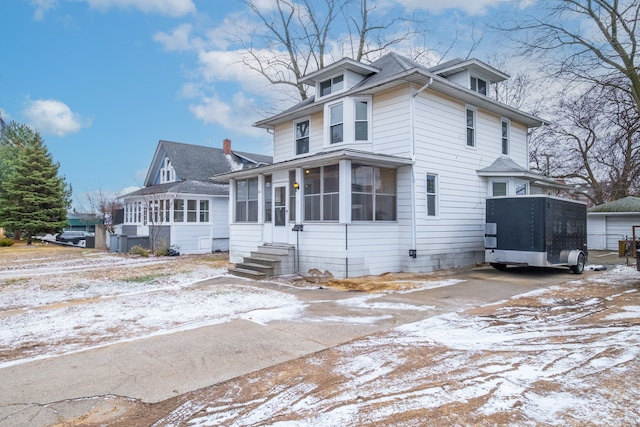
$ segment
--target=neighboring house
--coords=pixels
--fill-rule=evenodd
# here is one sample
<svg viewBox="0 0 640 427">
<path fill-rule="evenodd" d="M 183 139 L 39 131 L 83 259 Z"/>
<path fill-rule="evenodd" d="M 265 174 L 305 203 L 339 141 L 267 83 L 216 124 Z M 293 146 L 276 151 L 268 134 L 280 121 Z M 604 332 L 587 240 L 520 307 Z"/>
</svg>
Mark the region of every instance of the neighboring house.
<svg viewBox="0 0 640 427">
<path fill-rule="evenodd" d="M 632 239 L 633 231 L 633 226 L 640 226 L 640 198 L 630 196 L 615 201 L 596 206 L 588 209 L 587 216 L 588 246 L 589 250 L 618 250 L 619 241 L 623 240 Z"/>
<path fill-rule="evenodd" d="M 96 226 L 103 224 L 103 219 L 98 215 L 94 213 L 84 213 L 73 211 L 67 213 L 67 222 L 68 226 L 64 230 L 75 230 L 91 232 L 96 232 Z"/>
<path fill-rule="evenodd" d="M 160 140 L 145 179 L 143 188 L 121 197 L 124 207 L 124 220 L 119 232 L 127 237 L 138 236 L 149 236 L 149 244 L 157 247 L 163 244 L 169 247 L 176 247 L 183 254 L 209 253 L 213 251 L 228 249 L 228 221 L 229 185 L 225 182 L 212 182 L 209 178 L 212 174 L 249 169 L 271 163 L 272 157 L 235 151 L 231 149 L 231 140 L 223 140 L 223 149 Z"/>
<path fill-rule="evenodd" d="M 254 124 L 273 133 L 274 161 L 272 165 L 218 175 L 215 179 L 230 181 L 230 261 L 240 263 L 260 246 L 280 244 L 294 253 L 294 269 L 305 274 L 309 269 L 327 270 L 338 278 L 403 271 L 429 271 L 484 262 L 485 201 L 487 197 L 521 194 L 555 194 L 560 185 L 528 169 L 528 130 L 546 123 L 541 119 L 508 106 L 488 97 L 489 85 L 505 80 L 508 76 L 478 60 L 455 60 L 430 69 L 392 52 L 369 65 L 345 58 L 302 78 L 299 83 L 314 86 L 316 95 L 281 113 Z"/>
</svg>

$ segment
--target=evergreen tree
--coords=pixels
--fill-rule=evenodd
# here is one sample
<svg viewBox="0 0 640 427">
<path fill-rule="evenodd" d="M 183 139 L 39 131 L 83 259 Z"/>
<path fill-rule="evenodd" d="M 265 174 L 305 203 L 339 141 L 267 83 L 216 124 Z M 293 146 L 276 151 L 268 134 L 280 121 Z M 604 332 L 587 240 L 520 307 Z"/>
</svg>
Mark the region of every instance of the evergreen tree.
<svg viewBox="0 0 640 427">
<path fill-rule="evenodd" d="M 67 186 L 64 179 L 58 176 L 59 164 L 54 162 L 39 133 L 23 127 L 20 140 L 13 145 L 17 153 L 10 173 L 6 177 L 0 196 L 0 225 L 12 231 L 26 231 L 28 243 L 31 243 L 31 236 L 37 233 L 45 232 L 58 232 L 66 226 L 66 216 L 70 201 L 71 190 Z"/>
<path fill-rule="evenodd" d="M 4 183 L 8 180 L 14 169 L 17 159 L 19 148 L 23 146 L 35 137 L 35 132 L 28 126 L 11 121 L 7 126 L 0 116 L 0 198 L 3 192 Z"/>
</svg>

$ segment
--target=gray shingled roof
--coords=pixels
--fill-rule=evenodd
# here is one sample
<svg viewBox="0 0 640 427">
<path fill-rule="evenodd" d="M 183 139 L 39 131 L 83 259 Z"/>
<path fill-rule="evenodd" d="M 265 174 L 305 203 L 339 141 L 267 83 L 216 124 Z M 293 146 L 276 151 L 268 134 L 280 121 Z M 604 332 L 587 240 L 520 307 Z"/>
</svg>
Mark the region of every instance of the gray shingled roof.
<svg viewBox="0 0 640 427">
<path fill-rule="evenodd" d="M 136 196 L 143 196 L 153 194 L 162 194 L 166 193 L 183 194 L 219 195 L 228 195 L 229 191 L 229 185 L 225 183 L 208 182 L 188 180 L 144 187 L 138 190 L 120 197 L 121 198 L 126 198 Z"/>
<path fill-rule="evenodd" d="M 507 172 L 529 172 L 527 169 L 519 165 L 510 158 L 508 157 L 501 156 L 494 161 L 490 166 L 480 169 L 476 172 L 492 173 Z"/>
<path fill-rule="evenodd" d="M 619 212 L 640 213 L 640 198 L 638 197 L 629 196 L 624 198 L 614 201 L 593 207 L 587 210 L 590 212 Z"/>
<path fill-rule="evenodd" d="M 171 161 L 177 175 L 181 180 L 208 181 L 209 177 L 221 173 L 229 172 L 233 170 L 256 166 L 256 164 L 242 162 L 242 159 L 250 159 L 257 162 L 271 164 L 273 159 L 269 156 L 233 151 L 231 158 L 226 157 L 223 149 L 182 143 L 161 140 L 159 143 L 159 148 L 164 150 Z"/>
</svg>

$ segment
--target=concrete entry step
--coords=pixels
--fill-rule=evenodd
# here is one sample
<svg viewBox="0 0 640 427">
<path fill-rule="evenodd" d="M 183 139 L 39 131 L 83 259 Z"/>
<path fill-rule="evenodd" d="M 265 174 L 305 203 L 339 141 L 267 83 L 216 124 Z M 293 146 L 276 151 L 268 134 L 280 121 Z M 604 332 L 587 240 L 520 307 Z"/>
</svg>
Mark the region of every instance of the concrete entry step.
<svg viewBox="0 0 640 427">
<path fill-rule="evenodd" d="M 262 272 L 254 270 L 242 268 L 233 268 L 228 270 L 229 273 L 236 276 L 256 280 L 261 280 L 267 278 L 266 274 Z"/>
<path fill-rule="evenodd" d="M 259 280 L 274 277 L 285 274 L 291 274 L 294 270 L 295 247 L 288 245 L 276 245 L 268 244 L 256 248 L 256 251 L 251 251 L 249 257 L 244 257 L 242 262 L 236 264 L 235 268 L 229 270 L 229 273 L 237 276 Z"/>
</svg>

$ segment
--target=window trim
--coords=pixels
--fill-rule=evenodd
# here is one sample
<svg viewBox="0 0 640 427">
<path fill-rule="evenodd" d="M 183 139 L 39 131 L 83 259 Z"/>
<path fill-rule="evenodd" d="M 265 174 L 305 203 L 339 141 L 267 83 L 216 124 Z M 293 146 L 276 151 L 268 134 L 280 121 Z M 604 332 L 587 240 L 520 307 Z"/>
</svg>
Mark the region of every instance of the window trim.
<svg viewBox="0 0 640 427">
<path fill-rule="evenodd" d="M 339 72 L 333 75 L 332 75 L 325 79 L 318 82 L 316 88 L 317 97 L 318 99 L 330 96 L 337 93 L 344 92 L 346 89 L 346 73 L 342 72 Z M 329 93 L 322 95 L 322 84 L 330 81 L 329 88 Z M 334 89 L 335 84 L 334 80 L 339 77 L 342 77 L 342 87 L 339 89 Z"/>
<path fill-rule="evenodd" d="M 311 120 L 310 115 L 302 118 L 298 119 L 293 122 L 293 128 L 294 150 L 296 156 L 301 155 L 308 154 L 310 151 L 310 140 Z M 307 151 L 303 152 L 299 151 L 298 141 L 304 138 L 298 138 L 298 134 L 297 132 L 298 128 L 298 124 L 305 122 L 308 122 L 307 139 Z"/>
<path fill-rule="evenodd" d="M 503 155 L 510 155 L 511 131 L 511 123 L 509 119 L 502 117 L 501 120 L 500 131 L 501 151 Z M 506 123 L 506 138 L 503 132 L 504 128 L 503 127 Z"/>
<path fill-rule="evenodd" d="M 372 140 L 373 104 L 371 96 L 349 96 L 330 103 L 326 103 L 324 107 L 324 146 L 325 148 L 348 144 L 370 144 Z M 358 102 L 367 102 L 367 140 L 356 140 L 356 106 Z M 342 121 L 342 141 L 332 143 L 331 127 L 334 126 L 331 122 L 331 108 L 342 103 L 343 114 Z"/>
<path fill-rule="evenodd" d="M 486 96 L 489 92 L 489 89 L 490 81 L 487 80 L 483 78 L 476 75 L 470 75 L 470 89 L 475 92 Z M 485 91 L 484 93 L 480 91 L 480 86 L 479 82 L 481 81 L 484 83 L 484 87 Z M 475 89 L 474 86 L 474 82 L 475 84 Z"/>
<path fill-rule="evenodd" d="M 161 165 L 159 173 L 159 184 L 174 182 L 176 181 L 176 177 L 175 170 L 171 163 L 171 161 L 168 156 L 165 156 Z"/>
<path fill-rule="evenodd" d="M 234 184 L 235 188 L 234 213 L 234 223 L 257 223 L 259 215 L 258 208 L 259 210 L 259 200 L 260 194 L 259 181 L 257 176 L 236 180 Z M 238 200 L 238 184 L 241 182 L 246 182 L 246 199 L 242 200 Z M 246 215 L 242 219 L 238 219 L 238 203 L 244 203 L 246 207 L 244 211 Z M 256 187 L 255 189 L 256 194 L 255 199 L 251 198 L 251 183 L 255 183 Z M 255 203 L 256 209 L 255 213 L 250 211 L 251 202 Z M 254 220 L 252 213 L 256 216 Z"/>
<path fill-rule="evenodd" d="M 426 202 L 425 204 L 426 210 L 425 214 L 427 219 L 436 218 L 440 217 L 439 216 L 439 175 L 436 173 L 426 172 L 425 177 L 425 194 Z M 429 214 L 429 197 L 431 195 L 433 196 L 434 204 L 434 214 L 432 215 Z M 431 194 L 429 191 L 429 177 L 434 177 L 435 187 L 434 191 Z"/>
<path fill-rule="evenodd" d="M 477 115 L 477 108 L 470 105 L 466 105 L 464 118 L 465 122 L 465 142 L 467 148 L 477 148 L 477 122 L 478 124 Z M 469 112 L 472 112 L 473 116 L 473 123 L 472 127 L 469 127 L 468 116 Z M 469 130 L 472 130 L 472 144 L 469 144 Z"/>
<path fill-rule="evenodd" d="M 338 163 L 314 167 L 312 168 L 305 168 L 305 173 L 303 176 L 303 183 L 302 187 L 304 191 L 302 195 L 303 199 L 303 214 L 304 222 L 329 222 L 334 223 L 339 222 L 340 208 L 340 168 Z M 306 191 L 306 171 L 319 168 L 319 188 L 317 192 L 308 194 Z M 337 212 L 337 218 L 325 219 L 325 210 L 326 196 L 337 196 L 338 203 Z M 328 192 L 326 186 L 326 167 L 334 167 L 337 174 L 338 185 L 335 191 Z M 308 200 L 314 197 L 318 197 L 318 213 L 319 219 L 309 219 L 307 216 L 309 213 L 306 208 Z"/>
<path fill-rule="evenodd" d="M 509 182 L 511 180 L 505 179 L 491 179 L 490 181 L 491 197 L 500 197 L 509 196 L 510 187 Z M 497 184 L 505 184 L 505 194 L 502 196 L 496 196 L 494 190 L 494 185 Z"/>
<path fill-rule="evenodd" d="M 392 223 L 398 221 L 398 168 L 378 166 L 370 164 L 352 163 L 349 173 L 351 174 L 351 186 L 349 190 L 351 197 L 351 203 L 349 207 L 351 211 L 351 223 Z M 354 191 L 354 182 L 353 178 L 354 168 L 361 167 L 371 168 L 371 191 Z M 353 214 L 354 204 L 354 195 L 368 195 L 371 202 L 371 219 L 356 219 Z M 378 181 L 376 181 L 377 174 L 376 171 L 381 169 L 393 171 L 394 175 L 395 183 L 394 193 L 386 193 L 378 192 Z M 394 212 L 390 213 L 393 219 L 378 219 L 378 197 L 392 196 L 394 200 Z M 363 203 L 363 213 L 365 207 Z"/>
</svg>

